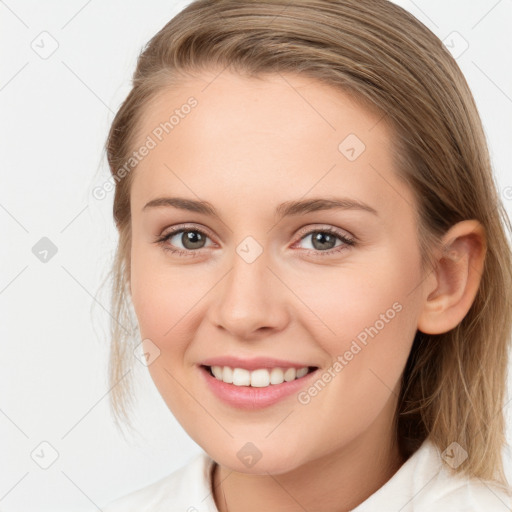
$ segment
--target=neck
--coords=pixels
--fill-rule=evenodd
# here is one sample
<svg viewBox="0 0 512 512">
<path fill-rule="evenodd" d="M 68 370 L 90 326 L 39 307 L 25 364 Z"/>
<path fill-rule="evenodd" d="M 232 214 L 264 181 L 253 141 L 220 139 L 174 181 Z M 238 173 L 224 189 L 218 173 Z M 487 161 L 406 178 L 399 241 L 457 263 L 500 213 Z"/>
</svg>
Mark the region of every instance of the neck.
<svg viewBox="0 0 512 512">
<path fill-rule="evenodd" d="M 219 512 L 259 512 L 263 510 L 278 510 L 282 512 L 301 512 L 305 511 L 340 512 L 350 511 L 364 501 L 387 482 L 405 462 L 401 456 L 394 435 L 385 440 L 381 437 L 375 436 L 374 425 L 362 435 L 348 445 L 301 465 L 288 472 L 279 474 L 248 474 L 232 471 L 228 468 L 216 465 L 213 476 L 214 498 Z"/>
</svg>

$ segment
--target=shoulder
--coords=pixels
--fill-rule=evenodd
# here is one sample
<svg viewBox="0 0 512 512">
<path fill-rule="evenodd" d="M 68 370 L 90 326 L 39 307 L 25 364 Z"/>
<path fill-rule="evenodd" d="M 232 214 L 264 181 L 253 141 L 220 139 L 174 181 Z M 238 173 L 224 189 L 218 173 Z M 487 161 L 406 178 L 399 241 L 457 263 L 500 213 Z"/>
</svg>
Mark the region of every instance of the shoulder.
<svg viewBox="0 0 512 512">
<path fill-rule="evenodd" d="M 428 506 L 434 506 L 438 512 L 455 510 L 473 512 L 503 511 L 510 512 L 512 508 L 512 497 L 511 490 L 503 488 L 496 483 L 476 478 L 471 478 L 451 472 L 447 464 L 443 461 L 440 450 L 429 440 L 428 447 L 432 467 L 438 464 L 439 470 L 425 488 L 424 498 L 419 502 L 424 503 L 426 511 Z"/>
<path fill-rule="evenodd" d="M 512 499 L 510 494 L 505 490 L 493 483 L 475 479 L 460 479 L 458 477 L 456 482 L 447 482 L 441 483 L 432 489 L 433 499 L 426 501 L 424 511 L 428 510 L 427 506 L 434 506 L 437 512 L 449 511 L 474 512 L 488 512 L 492 511 L 501 512 L 510 512 L 512 509 Z"/>
<path fill-rule="evenodd" d="M 382 487 L 356 508 L 352 512 L 369 512 L 373 510 L 386 509 L 387 505 L 403 512 L 430 512 L 434 510 L 438 512 L 510 512 L 512 508 L 512 498 L 510 493 L 496 484 L 476 479 L 470 479 L 452 473 L 442 458 L 441 453 L 434 443 L 427 439 L 421 446 Z"/>
<path fill-rule="evenodd" d="M 216 512 L 216 510 L 211 492 L 210 475 L 214 462 L 206 453 L 202 452 L 194 457 L 183 467 L 147 486 L 134 491 L 111 502 L 102 508 L 103 512 L 160 512 L 172 510 L 179 510 L 183 512 Z"/>
</svg>

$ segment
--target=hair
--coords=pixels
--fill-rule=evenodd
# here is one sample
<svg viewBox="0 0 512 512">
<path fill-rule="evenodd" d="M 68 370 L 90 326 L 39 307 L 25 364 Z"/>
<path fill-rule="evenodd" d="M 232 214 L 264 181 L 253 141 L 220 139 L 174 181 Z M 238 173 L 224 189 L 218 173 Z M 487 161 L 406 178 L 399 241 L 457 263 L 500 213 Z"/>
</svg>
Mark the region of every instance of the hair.
<svg viewBox="0 0 512 512">
<path fill-rule="evenodd" d="M 129 160 L 140 130 L 141 115 L 157 94 L 188 76 L 217 67 L 258 79 L 270 73 L 297 73 L 331 86 L 356 99 L 364 107 L 380 113 L 391 128 L 396 173 L 414 193 L 422 268 L 425 272 L 435 270 L 434 248 L 440 247 L 442 235 L 459 220 L 477 219 L 486 230 L 487 250 L 479 288 L 467 315 L 457 326 L 444 334 L 430 335 L 417 331 L 403 374 L 395 419 L 396 437 L 402 455 L 407 458 L 429 437 L 442 452 L 455 440 L 468 454 L 467 461 L 450 471 L 491 481 L 510 489 L 504 473 L 501 450 L 507 445 L 504 412 L 509 346 L 512 321 L 512 255 L 505 228 L 512 232 L 492 171 L 485 135 L 473 96 L 458 65 L 437 36 L 404 9 L 386 0 L 252 0 L 195 0 L 172 19 L 145 45 L 138 58 L 131 91 L 114 118 L 104 147 L 112 175 Z M 116 420 L 128 421 L 128 410 L 132 400 L 131 379 L 125 378 L 133 361 L 134 333 L 121 326 L 131 324 L 131 300 L 129 293 L 131 226 L 130 206 L 131 171 L 124 179 L 116 179 L 113 215 L 120 236 L 112 269 L 112 313 L 109 381 L 111 385 L 110 401 Z"/>
</svg>

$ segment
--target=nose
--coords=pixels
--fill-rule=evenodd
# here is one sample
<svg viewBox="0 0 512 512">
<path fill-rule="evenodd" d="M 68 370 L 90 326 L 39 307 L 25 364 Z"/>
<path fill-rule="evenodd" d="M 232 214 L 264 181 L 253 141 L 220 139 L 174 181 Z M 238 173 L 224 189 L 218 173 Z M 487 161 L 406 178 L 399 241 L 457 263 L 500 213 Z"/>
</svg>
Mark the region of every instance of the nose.
<svg viewBox="0 0 512 512">
<path fill-rule="evenodd" d="M 290 312 L 288 301 L 291 294 L 283 283 L 277 276 L 265 251 L 252 262 L 235 252 L 232 259 L 232 266 L 220 283 L 215 288 L 216 292 L 213 296 L 208 316 L 211 322 L 219 329 L 224 329 L 234 337 L 245 340 L 256 339 L 283 330 L 289 322 Z"/>
</svg>

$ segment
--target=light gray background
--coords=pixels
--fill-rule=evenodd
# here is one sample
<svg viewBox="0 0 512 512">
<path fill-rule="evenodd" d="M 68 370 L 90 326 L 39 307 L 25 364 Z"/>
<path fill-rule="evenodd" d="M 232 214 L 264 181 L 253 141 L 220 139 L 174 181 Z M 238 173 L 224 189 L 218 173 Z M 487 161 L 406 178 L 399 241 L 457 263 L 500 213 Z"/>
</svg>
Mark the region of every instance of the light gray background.
<svg viewBox="0 0 512 512">
<path fill-rule="evenodd" d="M 1 511 L 94 511 L 121 495 L 152 482 L 185 464 L 200 448 L 189 439 L 163 403 L 142 365 L 136 371 L 139 389 L 137 410 L 134 419 L 139 434 L 125 440 L 115 428 L 108 407 L 108 387 L 106 377 L 109 296 L 98 289 L 111 263 L 117 237 L 111 216 L 112 194 L 100 201 L 92 197 L 92 190 L 109 176 L 101 151 L 110 122 L 128 90 L 137 55 L 147 41 L 189 1 L 45 1 L 0 1 L 0 36 L 3 60 L 0 87 L 2 153 L 1 157 L 0 219 L 2 246 L 0 265 L 0 292 L 2 356 L 0 360 L 0 507 Z M 444 40 L 453 41 L 454 51 L 461 53 L 465 40 L 469 46 L 457 59 L 474 93 L 484 124 L 497 177 L 508 211 L 512 216 L 512 131 L 511 0 L 481 0 L 469 2 L 440 0 L 398 1 Z M 31 250 L 42 237 L 50 238 L 58 252 L 43 263 Z M 45 440 L 59 455 L 47 470 L 37 464 L 51 461 L 52 451 Z M 510 426 L 512 422 L 512 405 L 505 407 Z"/>
</svg>

